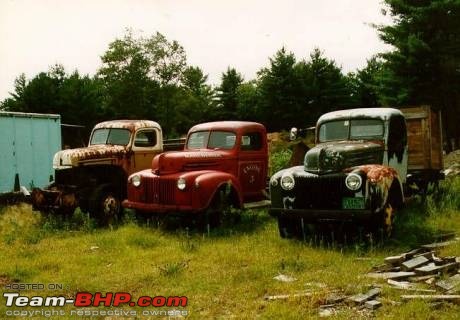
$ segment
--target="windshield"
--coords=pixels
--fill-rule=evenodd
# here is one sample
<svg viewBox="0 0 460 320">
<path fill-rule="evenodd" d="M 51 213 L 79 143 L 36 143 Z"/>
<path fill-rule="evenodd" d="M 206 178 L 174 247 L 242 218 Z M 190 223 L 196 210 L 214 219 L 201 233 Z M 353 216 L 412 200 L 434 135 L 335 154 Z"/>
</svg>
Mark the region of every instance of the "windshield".
<svg viewBox="0 0 460 320">
<path fill-rule="evenodd" d="M 206 149 L 204 148 L 213 149 L 231 149 L 235 146 L 236 138 L 236 134 L 232 132 L 222 131 L 201 131 L 190 134 L 187 144 L 187 149 Z"/>
<path fill-rule="evenodd" d="M 321 125 L 319 131 L 319 141 L 322 142 L 340 140 L 356 139 L 360 140 L 379 139 L 383 138 L 384 130 L 383 121 L 378 119 L 354 119 L 352 120 L 340 120 L 327 122 Z"/>
<path fill-rule="evenodd" d="M 103 128 L 101 129 L 96 129 L 93 133 L 91 138 L 90 145 L 99 145 L 103 144 L 118 145 L 127 145 L 130 139 L 131 133 L 128 129 L 110 128 Z"/>
</svg>

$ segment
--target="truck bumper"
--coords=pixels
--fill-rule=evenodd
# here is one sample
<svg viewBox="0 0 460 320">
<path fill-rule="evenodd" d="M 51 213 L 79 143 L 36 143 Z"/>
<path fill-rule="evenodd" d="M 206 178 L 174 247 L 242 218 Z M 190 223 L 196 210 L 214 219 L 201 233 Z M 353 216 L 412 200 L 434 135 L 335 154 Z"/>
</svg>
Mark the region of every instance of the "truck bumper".
<svg viewBox="0 0 460 320">
<path fill-rule="evenodd" d="M 367 209 L 327 210 L 301 209 L 294 209 L 274 208 L 269 209 L 269 214 L 275 217 L 291 218 L 304 219 L 304 223 L 313 223 L 330 221 L 332 222 L 337 221 L 335 222 L 353 221 L 366 222 L 371 220 L 373 216 L 373 212 Z"/>
<path fill-rule="evenodd" d="M 201 211 L 189 205 L 169 205 L 155 204 L 140 202 L 136 202 L 125 200 L 121 203 L 124 208 L 132 209 L 144 212 L 160 213 L 179 212 L 184 212 L 195 213 Z"/>
<path fill-rule="evenodd" d="M 49 212 L 52 211 L 58 213 L 72 213 L 78 206 L 78 202 L 75 193 L 71 192 L 65 192 L 58 190 L 45 190 L 37 188 L 33 188 L 31 195 L 31 201 L 33 209 L 34 210 L 45 212 Z"/>
</svg>

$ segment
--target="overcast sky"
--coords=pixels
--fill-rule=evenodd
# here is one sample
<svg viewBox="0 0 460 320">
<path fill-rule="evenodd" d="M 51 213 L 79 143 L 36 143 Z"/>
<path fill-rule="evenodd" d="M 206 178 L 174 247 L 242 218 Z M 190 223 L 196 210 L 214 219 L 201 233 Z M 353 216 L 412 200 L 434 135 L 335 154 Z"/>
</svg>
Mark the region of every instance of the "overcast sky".
<svg viewBox="0 0 460 320">
<path fill-rule="evenodd" d="M 158 31 L 171 40 L 176 40 L 185 48 L 189 64 L 201 67 L 209 76 L 210 83 L 218 84 L 222 73 L 229 66 L 235 67 L 248 80 L 255 78 L 257 71 L 268 64 L 268 58 L 283 46 L 294 53 L 298 59 L 307 58 L 315 47 L 322 49 L 327 57 L 333 59 L 347 72 L 363 67 L 368 59 L 374 54 L 389 49 L 378 38 L 376 31 L 368 24 L 373 23 L 389 23 L 391 18 L 381 15 L 382 0 L 285 0 L 279 1 L 253 0 L 70 0 L 0 0 L 0 100 L 6 98 L 13 89 L 14 79 L 22 72 L 29 79 L 56 63 L 62 63 L 68 72 L 77 69 L 80 73 L 93 75 L 100 65 L 100 56 L 108 49 L 108 44 L 116 38 L 123 36 L 127 27 L 148 36 Z"/>
</svg>

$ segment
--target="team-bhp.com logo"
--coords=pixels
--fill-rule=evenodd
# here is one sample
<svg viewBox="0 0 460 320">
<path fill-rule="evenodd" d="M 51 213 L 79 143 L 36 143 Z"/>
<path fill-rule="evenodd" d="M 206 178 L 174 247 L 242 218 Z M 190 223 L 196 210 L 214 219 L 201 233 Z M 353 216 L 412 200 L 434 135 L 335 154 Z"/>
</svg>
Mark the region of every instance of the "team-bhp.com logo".
<svg viewBox="0 0 460 320">
<path fill-rule="evenodd" d="M 75 299 L 68 299 L 63 296 L 54 296 L 48 297 L 34 296 L 32 297 L 22 296 L 17 293 L 4 293 L 3 295 L 6 299 L 6 307 L 61 307 L 67 305 L 73 305 L 76 307 L 96 307 L 100 306 L 111 307 L 119 307 L 123 306 L 138 307 L 185 307 L 187 304 L 187 297 L 181 296 L 169 296 L 171 297 L 157 296 L 153 297 L 147 296 L 140 296 L 137 300 L 133 300 L 131 294 L 124 292 L 113 293 L 109 292 L 104 295 L 100 292 L 93 293 L 83 292 L 76 293 Z"/>
</svg>

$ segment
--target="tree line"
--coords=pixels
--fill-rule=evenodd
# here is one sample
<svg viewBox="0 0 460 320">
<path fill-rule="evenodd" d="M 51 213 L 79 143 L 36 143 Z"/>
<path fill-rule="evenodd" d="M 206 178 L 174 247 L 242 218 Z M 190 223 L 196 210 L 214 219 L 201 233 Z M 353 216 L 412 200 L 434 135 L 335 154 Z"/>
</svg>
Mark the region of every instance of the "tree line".
<svg viewBox="0 0 460 320">
<path fill-rule="evenodd" d="M 318 48 L 309 53 L 307 58 L 298 58 L 284 46 L 269 58 L 267 66 L 259 70 L 255 79 L 246 79 L 232 66 L 222 73 L 219 85 L 209 85 L 207 73 L 198 66 L 188 65 L 184 48 L 176 41 L 167 39 L 161 32 L 145 37 L 138 36 L 128 29 L 122 38 L 115 39 L 101 57 L 101 64 L 95 76 L 81 75 L 77 70 L 69 73 L 58 64 L 28 80 L 22 73 L 15 81 L 14 90 L 9 97 L 1 102 L 0 108 L 4 110 L 61 114 L 63 123 L 86 124 L 88 131 L 96 123 L 103 120 L 126 118 L 131 119 L 152 119 L 161 123 L 168 137 L 175 137 L 185 133 L 194 123 L 216 120 L 252 120 L 264 123 L 270 132 L 287 129 L 293 126 L 305 127 L 313 125 L 321 114 L 333 110 L 359 107 L 400 106 L 428 104 L 442 111 L 448 138 L 460 138 L 460 30 L 460 1 L 456 0 L 385 0 L 382 12 L 393 17 L 393 24 L 374 26 L 381 40 L 391 45 L 392 49 L 369 58 L 365 67 L 354 72 L 344 73 L 334 60 L 329 58 Z"/>
</svg>

